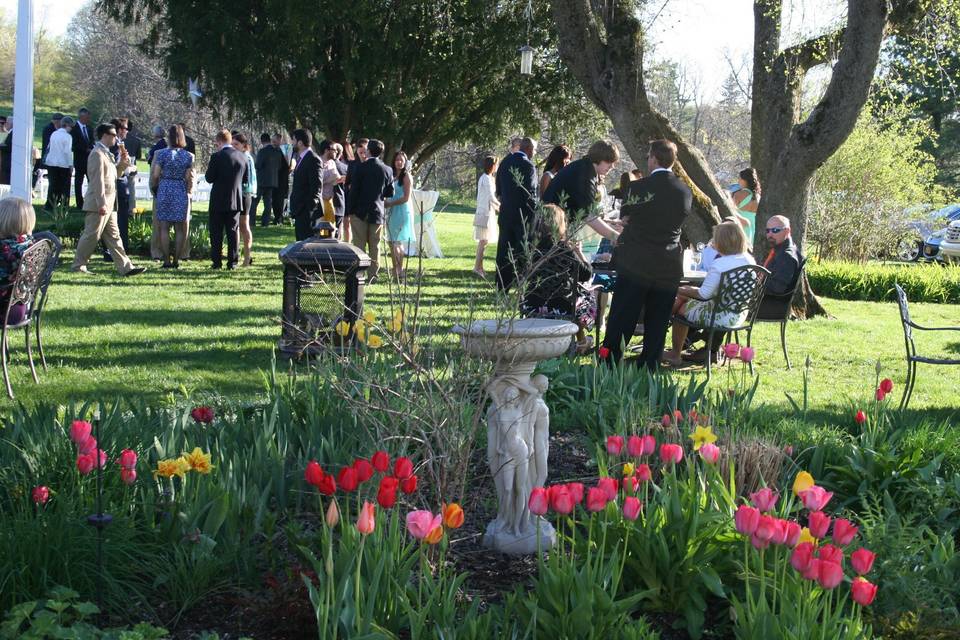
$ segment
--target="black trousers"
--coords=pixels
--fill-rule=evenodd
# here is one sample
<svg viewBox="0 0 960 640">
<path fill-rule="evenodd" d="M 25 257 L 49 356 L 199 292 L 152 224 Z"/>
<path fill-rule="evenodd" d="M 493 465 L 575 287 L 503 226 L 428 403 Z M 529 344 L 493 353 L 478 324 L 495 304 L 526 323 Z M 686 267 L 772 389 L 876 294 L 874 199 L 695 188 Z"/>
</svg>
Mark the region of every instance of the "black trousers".
<svg viewBox="0 0 960 640">
<path fill-rule="evenodd" d="M 499 222 L 499 234 L 496 258 L 496 285 L 499 290 L 508 290 L 517 279 L 518 275 L 524 273 L 526 259 L 526 243 L 527 235 L 526 228 L 522 220 L 511 221 L 501 218 Z"/>
<path fill-rule="evenodd" d="M 314 235 L 312 227 L 314 218 L 313 218 L 311 213 L 307 212 L 308 213 L 299 213 L 294 217 L 295 237 L 296 241 L 304 240 Z"/>
<path fill-rule="evenodd" d="M 74 184 L 76 208 L 82 209 L 83 205 L 83 183 L 86 176 L 87 167 L 85 162 L 83 166 L 75 166 Z"/>
<path fill-rule="evenodd" d="M 642 312 L 644 323 L 644 336 L 643 349 L 637 362 L 653 370 L 657 368 L 664 348 L 666 335 L 672 315 L 672 308 L 678 289 L 678 284 L 669 286 L 635 278 L 622 272 L 618 274 L 604 341 L 604 346 L 609 349 L 612 360 L 619 360 L 622 356 L 622 351 L 629 343 Z"/>
<path fill-rule="evenodd" d="M 129 253 L 129 220 L 132 209 L 131 188 L 131 184 L 126 180 L 123 181 L 117 180 L 117 220 L 118 228 L 122 244 L 125 252 Z"/>
<path fill-rule="evenodd" d="M 283 221 L 284 206 L 288 197 L 289 189 L 284 187 L 277 187 L 273 195 L 273 202 L 272 204 L 274 223 L 280 225 Z"/>
<path fill-rule="evenodd" d="M 263 214 L 261 218 L 261 226 L 265 227 L 269 225 L 270 219 L 274 209 L 273 204 L 277 187 L 259 187 L 258 192 L 252 203 L 250 212 L 251 218 L 250 222 L 252 227 L 255 224 L 258 208 L 261 201 L 263 202 Z"/>
<path fill-rule="evenodd" d="M 220 268 L 222 264 L 223 241 L 225 235 L 227 242 L 227 268 L 234 268 L 238 261 L 238 237 L 239 211 L 227 211 L 225 212 L 209 212 L 209 226 L 211 245 L 211 253 L 212 265 L 216 268 Z"/>
<path fill-rule="evenodd" d="M 48 195 L 46 207 L 51 209 L 59 205 L 65 206 L 69 206 L 70 192 L 70 188 L 71 168 L 65 167 L 47 166 L 48 186 Z"/>
</svg>

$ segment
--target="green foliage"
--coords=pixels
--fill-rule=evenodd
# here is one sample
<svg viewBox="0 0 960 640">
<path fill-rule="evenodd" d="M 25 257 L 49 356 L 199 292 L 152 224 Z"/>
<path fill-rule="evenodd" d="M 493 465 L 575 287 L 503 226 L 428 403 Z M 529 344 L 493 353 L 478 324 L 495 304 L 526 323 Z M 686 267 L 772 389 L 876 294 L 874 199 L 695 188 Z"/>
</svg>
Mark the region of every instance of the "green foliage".
<svg viewBox="0 0 960 640">
<path fill-rule="evenodd" d="M 864 264 L 831 261 L 817 262 L 809 261 L 806 270 L 812 288 L 818 295 L 847 300 L 895 301 L 894 284 L 899 283 L 905 290 L 910 302 L 960 303 L 960 266 L 922 265 L 903 265 L 868 263 Z"/>
</svg>

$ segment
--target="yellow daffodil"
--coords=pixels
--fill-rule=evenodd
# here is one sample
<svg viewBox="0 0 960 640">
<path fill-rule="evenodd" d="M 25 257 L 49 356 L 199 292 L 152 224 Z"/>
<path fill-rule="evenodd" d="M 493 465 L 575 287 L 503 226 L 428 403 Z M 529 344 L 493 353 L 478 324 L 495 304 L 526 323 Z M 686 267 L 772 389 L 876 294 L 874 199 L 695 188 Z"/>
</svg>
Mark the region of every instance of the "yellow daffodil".
<svg viewBox="0 0 960 640">
<path fill-rule="evenodd" d="M 335 326 L 335 330 L 338 335 L 342 337 L 347 337 L 350 332 L 350 325 L 348 322 L 340 320 L 342 321 L 337 322 Z"/>
<path fill-rule="evenodd" d="M 793 485 L 793 491 L 795 495 L 799 496 L 800 492 L 807 490 L 815 484 L 813 476 L 808 471 L 800 471 L 796 476 Z"/>
<path fill-rule="evenodd" d="M 375 324 L 376 320 L 375 314 L 369 310 L 363 313 L 363 319 L 366 323 L 371 324 Z"/>
<path fill-rule="evenodd" d="M 156 475 L 167 478 L 172 478 L 175 474 L 183 477 L 184 471 L 176 459 L 166 459 L 158 461 L 155 473 Z"/>
<path fill-rule="evenodd" d="M 623 470 L 623 476 L 628 477 L 634 475 L 635 471 L 635 467 L 633 463 L 624 463 Z"/>
<path fill-rule="evenodd" d="M 802 528 L 800 536 L 798 540 L 798 544 L 806 542 L 810 542 L 816 546 L 817 542 L 817 539 L 813 537 L 808 527 Z"/>
<path fill-rule="evenodd" d="M 195 447 L 189 454 L 185 454 L 182 459 L 189 465 L 189 468 L 202 474 L 209 474 L 213 467 L 211 463 L 211 454 L 203 452 L 199 447 Z"/>
<path fill-rule="evenodd" d="M 186 455 L 182 455 L 174 461 L 178 467 L 178 475 L 184 477 L 186 473 L 192 469 L 192 466 Z"/>
<path fill-rule="evenodd" d="M 403 322 L 396 317 L 387 324 L 387 328 L 390 332 L 395 334 L 400 332 L 403 328 Z"/>
<path fill-rule="evenodd" d="M 694 450 L 698 450 L 705 444 L 712 444 L 717 440 L 717 436 L 712 431 L 711 427 L 707 426 L 697 426 L 694 431 L 689 437 L 693 440 L 693 446 Z"/>
<path fill-rule="evenodd" d="M 366 327 L 365 323 L 361 321 L 356 324 L 355 327 L 357 338 L 360 342 L 366 342 Z"/>
<path fill-rule="evenodd" d="M 370 334 L 367 339 L 367 346 L 374 349 L 381 347 L 383 345 L 383 341 L 381 337 L 377 335 Z"/>
</svg>

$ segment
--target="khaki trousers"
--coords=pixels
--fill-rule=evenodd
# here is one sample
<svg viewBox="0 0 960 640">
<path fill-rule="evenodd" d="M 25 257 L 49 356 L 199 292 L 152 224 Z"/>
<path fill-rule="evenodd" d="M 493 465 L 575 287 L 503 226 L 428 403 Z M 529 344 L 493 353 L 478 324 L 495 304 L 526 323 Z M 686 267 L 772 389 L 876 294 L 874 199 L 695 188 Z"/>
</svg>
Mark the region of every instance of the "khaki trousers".
<svg viewBox="0 0 960 640">
<path fill-rule="evenodd" d="M 133 265 L 123 249 L 117 222 L 117 215 L 116 211 L 111 211 L 102 216 L 97 212 L 87 212 L 84 229 L 78 241 L 73 266 L 74 271 L 85 265 L 96 249 L 98 241 L 102 241 L 110 252 L 117 270 L 123 276 L 132 269 Z"/>
<path fill-rule="evenodd" d="M 383 225 L 381 224 L 371 224 L 358 218 L 357 216 L 350 216 L 351 238 L 353 244 L 368 254 L 371 260 L 371 264 L 367 274 L 367 282 L 376 276 L 379 268 L 379 256 Z"/>
</svg>

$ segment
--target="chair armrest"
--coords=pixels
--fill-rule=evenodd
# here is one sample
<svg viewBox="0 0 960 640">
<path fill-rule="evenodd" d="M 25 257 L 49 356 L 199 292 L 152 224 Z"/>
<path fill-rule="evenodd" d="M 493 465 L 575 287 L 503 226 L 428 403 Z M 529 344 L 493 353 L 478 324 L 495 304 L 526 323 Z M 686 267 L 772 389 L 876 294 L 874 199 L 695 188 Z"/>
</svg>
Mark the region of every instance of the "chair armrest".
<svg viewBox="0 0 960 640">
<path fill-rule="evenodd" d="M 917 324 L 909 320 L 908 324 L 912 327 L 919 330 L 930 331 L 960 331 L 960 327 L 925 327 Z"/>
</svg>

